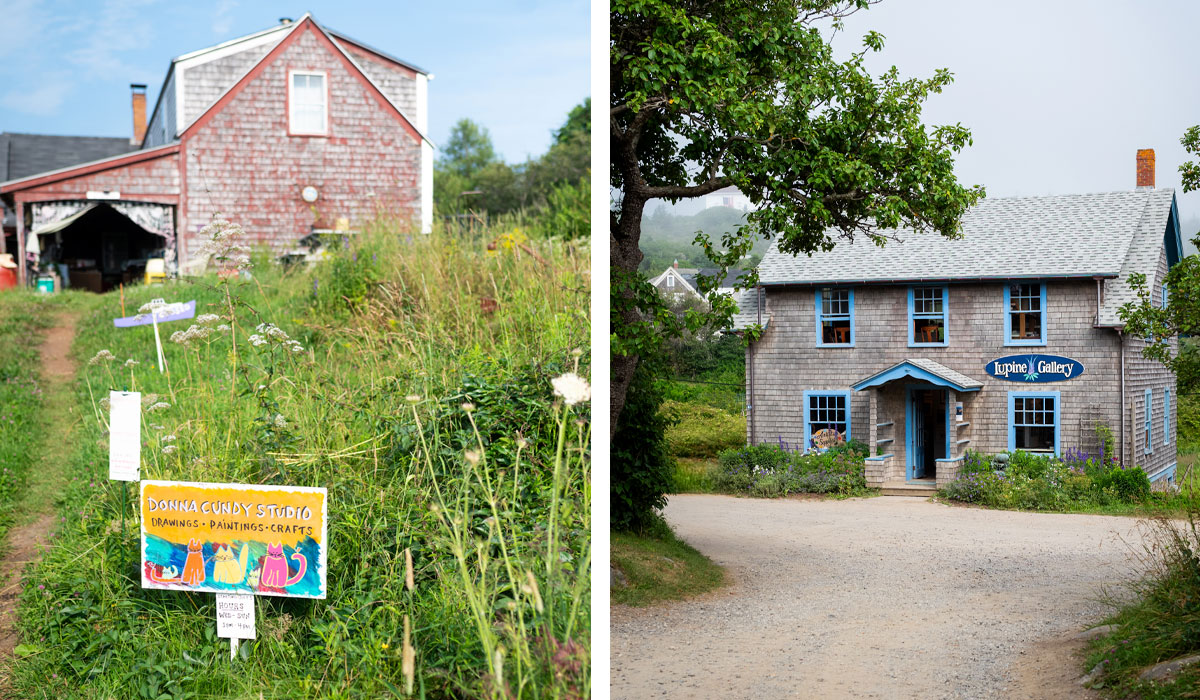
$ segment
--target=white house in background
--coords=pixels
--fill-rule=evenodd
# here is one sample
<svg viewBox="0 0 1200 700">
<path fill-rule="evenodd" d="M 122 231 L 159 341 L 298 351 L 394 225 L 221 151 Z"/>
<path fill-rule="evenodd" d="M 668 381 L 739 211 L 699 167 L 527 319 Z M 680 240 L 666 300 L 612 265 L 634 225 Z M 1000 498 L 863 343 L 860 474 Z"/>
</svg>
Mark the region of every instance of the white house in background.
<svg viewBox="0 0 1200 700">
<path fill-rule="evenodd" d="M 717 207 L 728 207 L 743 211 L 749 211 L 754 208 L 750 201 L 747 197 L 734 187 L 730 186 L 713 192 L 704 197 L 704 203 L 705 209 Z"/>
<path fill-rule="evenodd" d="M 697 277 L 701 275 L 712 277 L 719 274 L 719 270 L 715 268 L 698 269 L 694 268 L 680 268 L 677 260 L 673 265 L 658 276 L 650 280 L 651 284 L 658 289 L 661 294 L 676 301 L 689 296 L 699 300 L 705 299 L 698 290 Z M 734 291 L 734 286 L 744 271 L 740 269 L 729 269 L 725 277 L 718 286 L 717 292 L 724 295 L 732 295 Z"/>
</svg>

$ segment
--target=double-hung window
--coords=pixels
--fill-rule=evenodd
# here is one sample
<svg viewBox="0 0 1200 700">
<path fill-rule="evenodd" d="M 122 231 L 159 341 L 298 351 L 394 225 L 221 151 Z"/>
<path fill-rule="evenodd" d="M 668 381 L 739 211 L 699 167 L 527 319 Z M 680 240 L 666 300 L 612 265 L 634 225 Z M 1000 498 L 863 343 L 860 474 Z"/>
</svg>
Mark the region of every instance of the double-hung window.
<svg viewBox="0 0 1200 700">
<path fill-rule="evenodd" d="M 854 347 L 854 293 L 852 289 L 838 289 L 824 288 L 817 290 L 815 294 L 816 338 L 818 347 L 835 346 Z"/>
<path fill-rule="evenodd" d="M 948 287 L 910 287 L 908 293 L 908 346 L 947 346 L 948 294 Z"/>
<path fill-rule="evenodd" d="M 1152 389 L 1146 389 L 1144 403 L 1144 422 L 1145 442 L 1144 453 L 1149 454 L 1153 452 L 1152 435 Z"/>
<path fill-rule="evenodd" d="M 1008 393 L 1009 433 L 1009 451 L 1020 450 L 1058 455 L 1060 450 L 1060 426 L 1059 422 L 1060 408 L 1060 396 L 1058 391 L 1048 392 L 1020 392 L 1014 391 Z"/>
<path fill-rule="evenodd" d="M 1164 435 L 1163 442 L 1164 445 L 1169 445 L 1171 438 L 1170 420 L 1171 412 L 1171 390 L 1168 388 L 1164 390 L 1164 400 L 1163 405 L 1164 409 L 1163 430 Z"/>
<path fill-rule="evenodd" d="M 1004 287 L 1005 324 L 1004 345 L 1046 345 L 1045 324 L 1046 302 L 1046 292 L 1045 285 L 1038 283 L 1013 283 Z"/>
<path fill-rule="evenodd" d="M 835 391 L 827 392 L 811 391 L 804 393 L 804 437 L 806 450 L 823 450 L 834 445 L 844 443 L 850 439 L 850 391 Z"/>
<path fill-rule="evenodd" d="M 323 136 L 328 134 L 328 113 L 326 76 L 325 72 L 303 71 L 289 71 L 289 133 L 296 135 L 319 135 Z"/>
</svg>

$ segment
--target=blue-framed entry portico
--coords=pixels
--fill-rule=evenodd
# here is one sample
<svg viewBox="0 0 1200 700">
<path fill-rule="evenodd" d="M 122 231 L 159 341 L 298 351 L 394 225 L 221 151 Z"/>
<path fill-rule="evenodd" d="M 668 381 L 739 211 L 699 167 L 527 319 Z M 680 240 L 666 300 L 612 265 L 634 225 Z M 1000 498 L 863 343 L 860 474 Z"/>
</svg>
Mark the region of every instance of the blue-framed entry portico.
<svg viewBox="0 0 1200 700">
<path fill-rule="evenodd" d="M 872 453 L 887 451 L 898 452 L 899 443 L 904 445 L 904 481 L 910 483 L 931 483 L 937 480 L 938 463 L 952 462 L 958 435 L 956 425 L 964 425 L 955 419 L 957 399 L 962 393 L 977 392 L 983 387 L 982 383 L 931 360 L 920 358 L 906 360 L 862 380 L 852 386 L 853 391 L 871 391 Z M 892 478 L 900 478 L 897 470 Z"/>
</svg>

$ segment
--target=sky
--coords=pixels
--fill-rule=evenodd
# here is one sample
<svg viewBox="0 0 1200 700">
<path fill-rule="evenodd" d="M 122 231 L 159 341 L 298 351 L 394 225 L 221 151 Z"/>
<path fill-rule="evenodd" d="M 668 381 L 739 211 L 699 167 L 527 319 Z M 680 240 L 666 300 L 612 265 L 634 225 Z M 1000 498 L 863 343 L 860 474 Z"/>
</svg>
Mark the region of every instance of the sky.
<svg viewBox="0 0 1200 700">
<path fill-rule="evenodd" d="M 845 30 L 834 39 L 835 52 L 842 58 L 861 48 L 861 37 L 871 29 L 886 36 L 884 51 L 868 56 L 867 67 L 876 76 L 895 64 L 903 77 L 930 78 L 939 67 L 952 71 L 956 82 L 925 103 L 925 124 L 963 124 L 973 132 L 973 145 L 958 155 L 955 172 L 962 184 L 984 184 L 989 197 L 1108 192 L 1135 188 L 1136 150 L 1149 147 L 1156 151 L 1156 186 L 1175 188 L 1182 221 L 1195 221 L 1193 229 L 1183 231 L 1185 240 L 1200 229 L 1200 192 L 1181 193 L 1178 166 L 1189 158 L 1179 142 L 1186 128 L 1200 123 L 1200 100 L 1194 44 L 1195 27 L 1200 26 L 1200 3 L 1193 0 L 1159 0 L 1153 3 L 1128 0 L 886 0 L 847 19 Z M 677 213 L 688 213 L 703 205 L 692 203 L 674 208 Z"/>
<path fill-rule="evenodd" d="M 1149 147 L 1156 151 L 1156 186 L 1175 188 L 1182 221 L 1200 219 L 1200 193 L 1181 193 L 1178 166 L 1189 158 L 1179 141 L 1187 127 L 1200 123 L 1200 90 L 1196 89 L 1195 27 L 1200 26 L 1200 3 L 1190 0 L 1056 0 L 1052 2 L 1024 0 L 887 0 L 846 20 L 846 32 L 834 41 L 841 56 L 859 47 L 861 36 L 873 28 L 887 38 L 883 52 L 873 55 L 867 64 L 874 75 L 895 64 L 906 77 L 930 77 L 937 68 L 949 68 L 956 82 L 927 103 L 924 115 L 926 124 L 963 124 L 973 132 L 974 144 L 960 155 L 955 169 L 961 183 L 985 185 L 989 197 L 1103 192 L 1134 189 L 1136 150 Z"/>
<path fill-rule="evenodd" d="M 467 117 L 487 127 L 498 153 L 510 163 L 543 154 L 571 108 L 589 95 L 589 13 L 587 0 L 561 0 L 418 2 L 310 1 L 306 4 L 253 0 L 211 0 L 204 2 L 178 2 L 174 0 L 0 0 L 0 23 L 4 28 L 4 40 L 0 42 L 0 131 L 91 136 L 128 136 L 132 130 L 129 83 L 146 83 L 150 112 L 173 57 L 274 26 L 281 17 L 297 18 L 310 11 L 319 23 L 431 72 L 429 138 L 437 145 L 445 142 L 455 121 Z"/>
</svg>

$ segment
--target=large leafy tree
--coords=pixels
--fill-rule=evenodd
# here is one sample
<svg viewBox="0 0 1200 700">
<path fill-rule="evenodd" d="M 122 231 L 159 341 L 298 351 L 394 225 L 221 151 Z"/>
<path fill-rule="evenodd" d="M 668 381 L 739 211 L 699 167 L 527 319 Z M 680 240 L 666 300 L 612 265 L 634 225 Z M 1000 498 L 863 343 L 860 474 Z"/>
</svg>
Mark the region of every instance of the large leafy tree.
<svg viewBox="0 0 1200 700">
<path fill-rule="evenodd" d="M 859 53 L 837 60 L 830 43 L 846 16 L 870 6 L 869 0 L 611 0 L 610 179 L 617 194 L 610 221 L 612 333 L 611 425 L 615 431 L 640 357 L 658 353 L 663 336 L 683 331 L 638 273 L 641 214 L 648 200 L 694 198 L 733 184 L 757 206 L 744 226 L 715 245 L 704 236 L 699 242 L 714 261 L 725 266 L 750 249 L 752 233 L 776 237 L 782 252 L 799 253 L 830 249 L 836 236 L 865 235 L 883 244 L 878 228 L 904 227 L 955 237 L 960 231 L 960 217 L 984 192 L 959 185 L 953 173 L 953 156 L 970 143 L 970 132 L 960 125 L 926 127 L 921 120 L 922 103 L 951 82 L 951 73 L 942 69 L 929 79 L 903 79 L 894 67 L 875 78 L 863 67 L 866 52 L 882 50 L 883 36 L 868 32 Z M 712 295 L 712 314 L 726 321 L 733 312 L 732 303 Z M 712 320 L 693 313 L 686 323 L 695 326 Z M 702 280 L 702 287 L 710 291 L 715 280 Z"/>
<path fill-rule="evenodd" d="M 1152 339 L 1143 352 L 1146 357 L 1158 360 L 1174 372 L 1181 387 L 1191 390 L 1200 385 L 1200 349 L 1196 344 L 1196 338 L 1200 337 L 1200 256 L 1193 255 L 1184 258 L 1167 273 L 1165 283 L 1169 291 L 1169 302 L 1163 306 L 1161 291 L 1150 287 L 1144 274 L 1131 273 L 1128 282 L 1137 295 L 1136 300 L 1126 304 L 1117 312 L 1125 324 L 1125 331 L 1132 337 Z M 1200 191 L 1200 163 L 1188 160 L 1179 167 L 1183 192 Z M 1180 142 L 1191 157 L 1200 156 L 1200 126 L 1193 126 L 1186 130 Z M 1190 338 L 1180 345 L 1178 353 L 1173 351 L 1172 342 L 1178 335 Z M 1193 242 L 1200 246 L 1200 233 L 1196 233 Z"/>
</svg>

